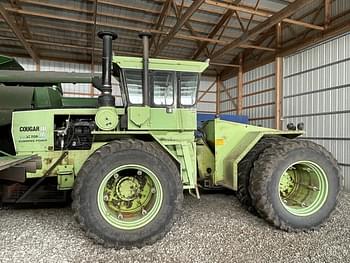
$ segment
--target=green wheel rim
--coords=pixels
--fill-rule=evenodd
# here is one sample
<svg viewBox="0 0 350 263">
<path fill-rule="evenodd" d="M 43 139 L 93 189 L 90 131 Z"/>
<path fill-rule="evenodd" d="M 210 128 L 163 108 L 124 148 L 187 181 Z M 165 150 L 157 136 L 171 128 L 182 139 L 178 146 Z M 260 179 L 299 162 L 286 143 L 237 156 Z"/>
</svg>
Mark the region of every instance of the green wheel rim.
<svg viewBox="0 0 350 263">
<path fill-rule="evenodd" d="M 309 161 L 300 161 L 292 164 L 284 171 L 279 181 L 279 194 L 280 200 L 286 210 L 292 214 L 298 216 L 309 216 L 319 211 L 326 201 L 328 194 L 328 180 L 325 171 L 320 166 L 313 162 Z"/>
<path fill-rule="evenodd" d="M 101 214 L 106 221 L 114 227 L 125 230 L 134 230 L 143 227 L 152 221 L 158 213 L 161 207 L 163 199 L 163 191 L 159 180 L 153 172 L 144 166 L 133 164 L 128 164 L 116 168 L 107 174 L 101 183 L 98 190 L 97 199 L 98 207 Z"/>
</svg>

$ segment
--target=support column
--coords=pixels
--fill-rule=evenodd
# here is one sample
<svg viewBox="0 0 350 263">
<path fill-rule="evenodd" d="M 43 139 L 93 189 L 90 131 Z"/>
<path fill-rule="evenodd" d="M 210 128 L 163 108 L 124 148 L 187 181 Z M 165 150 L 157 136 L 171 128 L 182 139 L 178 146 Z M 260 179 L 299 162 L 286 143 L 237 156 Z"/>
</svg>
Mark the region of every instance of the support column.
<svg viewBox="0 0 350 263">
<path fill-rule="evenodd" d="M 326 30 L 328 28 L 331 21 L 331 14 L 332 0 L 324 0 L 324 7 L 325 5 L 324 12 L 324 26 Z"/>
<path fill-rule="evenodd" d="M 219 115 L 220 113 L 220 105 L 221 107 L 220 102 L 221 104 L 220 99 L 221 90 L 220 87 L 221 87 L 220 84 L 220 78 L 219 74 L 217 74 L 216 79 L 216 115 Z"/>
<path fill-rule="evenodd" d="M 281 100 L 282 96 L 282 81 L 283 75 L 282 77 L 283 71 L 283 58 L 279 56 L 276 56 L 275 61 L 275 128 L 277 129 L 281 129 L 281 112 L 282 104 Z M 277 41 L 277 49 L 280 49 L 282 45 L 282 25 L 283 24 L 279 23 L 276 25 Z"/>
<path fill-rule="evenodd" d="M 39 60 L 35 62 L 36 70 L 37 71 L 39 72 L 40 70 L 40 60 Z"/>
<path fill-rule="evenodd" d="M 236 108 L 238 116 L 239 115 L 242 114 L 243 108 L 243 56 L 241 52 L 239 59 L 239 67 L 237 77 L 237 104 L 236 102 L 237 108 Z"/>
</svg>

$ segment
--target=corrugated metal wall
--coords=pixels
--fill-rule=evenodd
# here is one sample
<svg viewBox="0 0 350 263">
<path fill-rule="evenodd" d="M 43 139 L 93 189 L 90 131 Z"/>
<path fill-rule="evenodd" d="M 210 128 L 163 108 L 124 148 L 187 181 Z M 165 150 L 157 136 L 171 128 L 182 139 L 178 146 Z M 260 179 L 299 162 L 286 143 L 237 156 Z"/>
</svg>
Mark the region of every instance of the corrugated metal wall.
<svg viewBox="0 0 350 263">
<path fill-rule="evenodd" d="M 215 113 L 216 111 L 216 79 L 212 77 L 210 77 L 202 76 L 199 89 L 198 92 L 198 99 L 200 98 L 197 105 L 197 111 L 201 113 Z"/>
<path fill-rule="evenodd" d="M 306 133 L 305 137 L 323 145 L 334 154 L 343 169 L 345 181 L 345 188 L 350 191 L 350 102 L 350 33 L 310 48 L 301 52 L 285 58 L 284 60 L 283 97 L 283 122 L 284 126 L 290 122 L 296 123 L 303 122 L 305 126 Z"/>
<path fill-rule="evenodd" d="M 237 95 L 237 79 L 236 77 L 223 81 L 220 86 L 221 86 L 220 99 L 220 113 L 227 114 L 236 114 L 236 103 L 235 103 Z"/>
<path fill-rule="evenodd" d="M 242 114 L 248 116 L 251 124 L 267 127 L 274 127 L 275 95 L 275 63 L 271 63 L 244 73 L 243 76 L 243 110 Z M 236 77 L 223 81 L 223 89 L 227 89 L 221 92 L 221 105 L 220 112 L 227 114 L 236 114 L 236 105 L 232 102 L 232 98 L 237 99 L 237 77 Z"/>
<path fill-rule="evenodd" d="M 275 88 L 275 66 L 274 62 L 269 64 L 265 65 L 244 73 L 243 78 L 243 115 L 248 115 L 250 120 L 250 124 L 266 127 L 274 127 L 275 95 L 274 86 Z"/>
<path fill-rule="evenodd" d="M 40 70 L 43 71 L 75 72 L 80 73 L 90 73 L 90 65 L 86 64 L 82 64 L 74 63 L 51 61 L 45 60 L 41 60 L 40 65 Z M 64 84 L 62 85 L 65 96 L 70 97 L 90 97 L 91 95 L 90 91 L 92 86 L 89 84 Z M 216 107 L 216 84 L 205 94 L 202 99 L 198 104 L 198 110 L 207 113 L 215 113 Z M 199 96 L 204 93 L 213 82 L 215 82 L 215 78 L 211 77 L 202 77 L 200 86 L 198 94 Z M 25 70 L 32 71 L 36 70 L 35 64 L 32 59 L 26 58 L 22 58 L 18 57 L 17 60 L 24 68 Z M 116 98 L 116 105 L 122 105 L 120 93 L 119 84 L 113 77 L 112 79 L 113 89 L 112 93 Z M 102 70 L 101 66 L 96 66 L 95 71 L 100 73 Z M 96 98 L 100 92 L 95 89 L 94 92 Z"/>
</svg>

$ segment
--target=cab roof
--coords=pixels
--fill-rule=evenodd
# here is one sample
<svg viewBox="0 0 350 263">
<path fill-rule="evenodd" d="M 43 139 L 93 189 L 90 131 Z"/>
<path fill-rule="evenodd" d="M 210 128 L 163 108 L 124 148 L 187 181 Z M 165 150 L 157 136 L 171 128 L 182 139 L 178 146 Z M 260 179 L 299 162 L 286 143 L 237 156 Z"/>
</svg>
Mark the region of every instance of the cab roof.
<svg viewBox="0 0 350 263">
<path fill-rule="evenodd" d="M 196 61 L 173 60 L 165 59 L 149 58 L 149 70 L 165 70 L 172 71 L 189 72 L 193 72 L 202 73 L 209 65 L 209 61 L 202 62 Z M 141 57 L 113 56 L 113 63 L 116 63 L 120 68 L 127 69 L 142 69 L 143 65 L 143 58 Z"/>
</svg>

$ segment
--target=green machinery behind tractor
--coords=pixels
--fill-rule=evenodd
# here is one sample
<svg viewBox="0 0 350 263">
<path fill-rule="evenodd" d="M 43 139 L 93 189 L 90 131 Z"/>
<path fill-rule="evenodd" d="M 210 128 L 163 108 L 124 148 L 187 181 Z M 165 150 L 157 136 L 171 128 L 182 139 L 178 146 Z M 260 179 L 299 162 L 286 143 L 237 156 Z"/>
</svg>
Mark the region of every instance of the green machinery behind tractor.
<svg viewBox="0 0 350 263">
<path fill-rule="evenodd" d="M 329 152 L 315 143 L 296 138 L 303 132 L 297 131 L 282 131 L 225 121 L 218 118 L 208 121 L 197 131 L 195 107 L 200 75 L 208 66 L 208 62 L 202 62 L 153 59 L 148 57 L 149 34 L 141 33 L 144 49 L 144 58 L 112 56 L 112 40 L 118 36 L 111 32 L 100 32 L 98 37 L 103 38 L 102 76 L 93 76 L 89 74 L 57 73 L 37 73 L 21 71 L 0 71 L 0 127 L 2 156 L 0 160 L 0 194 L 2 203 L 48 202 L 65 200 L 71 194 L 73 199 L 72 206 L 76 220 L 89 237 L 106 246 L 131 248 L 154 243 L 168 232 L 182 210 L 184 188 L 199 197 L 198 188 L 211 189 L 230 189 L 235 191 L 238 198 L 247 208 L 278 228 L 289 231 L 316 229 L 326 220 L 334 209 L 342 183 L 342 178 L 336 161 Z M 66 98 L 62 96 L 61 83 L 90 83 L 102 93 L 98 98 Z M 112 76 L 119 81 L 124 106 L 116 108 L 111 83 Z"/>
</svg>

